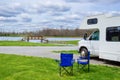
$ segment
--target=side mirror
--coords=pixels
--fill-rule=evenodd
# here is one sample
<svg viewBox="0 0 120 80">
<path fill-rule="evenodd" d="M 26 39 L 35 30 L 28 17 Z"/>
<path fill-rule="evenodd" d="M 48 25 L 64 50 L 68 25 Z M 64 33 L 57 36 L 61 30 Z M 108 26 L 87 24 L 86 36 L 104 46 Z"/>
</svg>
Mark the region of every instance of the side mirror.
<svg viewBox="0 0 120 80">
<path fill-rule="evenodd" d="M 87 38 L 87 33 L 85 33 L 83 37 L 84 40 L 88 39 Z"/>
</svg>

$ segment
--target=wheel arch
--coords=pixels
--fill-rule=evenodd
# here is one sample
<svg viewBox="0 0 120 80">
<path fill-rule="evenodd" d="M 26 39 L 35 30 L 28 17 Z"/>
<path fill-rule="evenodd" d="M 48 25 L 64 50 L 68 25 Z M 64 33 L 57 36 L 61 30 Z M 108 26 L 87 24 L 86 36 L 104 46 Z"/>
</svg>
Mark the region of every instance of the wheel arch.
<svg viewBox="0 0 120 80">
<path fill-rule="evenodd" d="M 80 52 L 84 47 L 87 51 L 88 51 L 87 47 L 83 46 L 81 46 L 79 50 L 79 54 Z"/>
</svg>

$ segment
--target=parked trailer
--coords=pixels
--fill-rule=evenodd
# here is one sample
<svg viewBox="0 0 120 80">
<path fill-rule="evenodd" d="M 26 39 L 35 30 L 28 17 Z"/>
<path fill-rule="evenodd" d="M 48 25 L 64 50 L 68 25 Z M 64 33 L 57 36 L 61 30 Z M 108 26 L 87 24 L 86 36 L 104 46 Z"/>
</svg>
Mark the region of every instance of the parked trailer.
<svg viewBox="0 0 120 80">
<path fill-rule="evenodd" d="M 86 38 L 86 34 L 84 35 L 84 39 L 78 42 L 79 47 L 78 48 L 79 52 L 83 54 L 87 54 L 87 53 L 89 50 L 91 54 L 99 56 L 99 58 L 105 59 L 108 60 L 116 61 L 120 62 L 120 16 L 116 16 L 110 15 L 112 16 L 103 14 L 101 15 L 99 15 L 89 16 L 85 18 L 84 19 L 81 24 L 80 29 L 95 29 L 95 30 L 90 36 Z"/>
</svg>

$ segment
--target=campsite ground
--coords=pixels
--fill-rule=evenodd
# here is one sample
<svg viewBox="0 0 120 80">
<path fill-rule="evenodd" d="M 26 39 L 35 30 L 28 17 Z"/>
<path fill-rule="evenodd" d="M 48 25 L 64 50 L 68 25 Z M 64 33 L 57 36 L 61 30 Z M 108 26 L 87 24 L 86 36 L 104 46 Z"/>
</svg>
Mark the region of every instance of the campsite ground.
<svg viewBox="0 0 120 80">
<path fill-rule="evenodd" d="M 59 58 L 60 54 L 59 53 L 55 53 L 52 51 L 56 51 L 67 50 L 65 51 L 70 50 L 77 50 L 77 46 L 35 46 L 37 47 L 33 46 L 23 46 L 25 47 L 21 46 L 0 46 L 0 53 L 10 54 L 23 55 L 30 56 L 43 57 L 55 59 L 59 59 L 60 57 Z M 107 61 L 102 60 L 95 57 L 96 58 L 91 58 L 90 62 L 91 64 L 104 65 L 115 66 L 119 66 L 117 62 L 113 62 Z M 79 54 L 74 54 L 74 59 L 77 59 L 79 56 Z"/>
</svg>

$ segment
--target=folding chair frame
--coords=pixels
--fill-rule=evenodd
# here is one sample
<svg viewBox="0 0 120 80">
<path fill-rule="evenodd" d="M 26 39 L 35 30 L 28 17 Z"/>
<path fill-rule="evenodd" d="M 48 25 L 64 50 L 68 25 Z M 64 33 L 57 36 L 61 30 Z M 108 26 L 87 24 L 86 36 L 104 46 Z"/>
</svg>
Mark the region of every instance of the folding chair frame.
<svg viewBox="0 0 120 80">
<path fill-rule="evenodd" d="M 88 70 L 88 73 L 90 71 L 90 67 L 89 64 L 78 64 L 78 70 L 82 70 L 81 69 L 85 71 L 86 71 L 85 69 L 87 66 Z M 81 66 L 80 67 L 80 65 L 81 65 Z"/>
<path fill-rule="evenodd" d="M 86 59 L 88 61 L 81 63 L 78 62 L 80 61 L 77 61 L 78 65 L 78 70 L 81 69 L 85 71 L 86 65 L 88 68 L 88 73 L 90 70 L 90 60 L 89 62 L 90 58 L 90 52 L 88 50 L 88 54 L 87 58 L 80 58 L 80 60 L 82 60 Z M 78 60 L 79 60 L 79 59 L 78 58 Z M 80 67 L 80 65 L 81 65 L 81 66 Z"/>
<path fill-rule="evenodd" d="M 67 67 L 61 67 L 60 65 L 60 71 L 59 69 L 60 73 L 60 76 L 62 76 L 62 71 L 64 70 L 67 74 L 72 75 L 73 75 L 73 66 Z M 69 70 L 66 68 L 70 68 L 70 70 Z"/>
<path fill-rule="evenodd" d="M 60 66 L 59 69 L 59 73 L 61 77 L 63 72 L 63 71 L 67 73 L 69 75 L 73 75 L 73 65 L 74 61 L 73 58 L 73 54 L 67 54 L 69 53 L 65 54 L 67 53 L 61 53 L 61 60 L 62 60 L 59 65 Z M 68 65 L 67 63 L 68 61 Z M 68 59 L 67 60 L 67 58 L 68 58 Z M 69 60 L 70 60 L 70 61 L 69 62 Z M 66 63 L 66 61 L 67 61 L 67 62 Z M 68 71 L 68 69 L 69 69 L 69 70 Z"/>
</svg>

